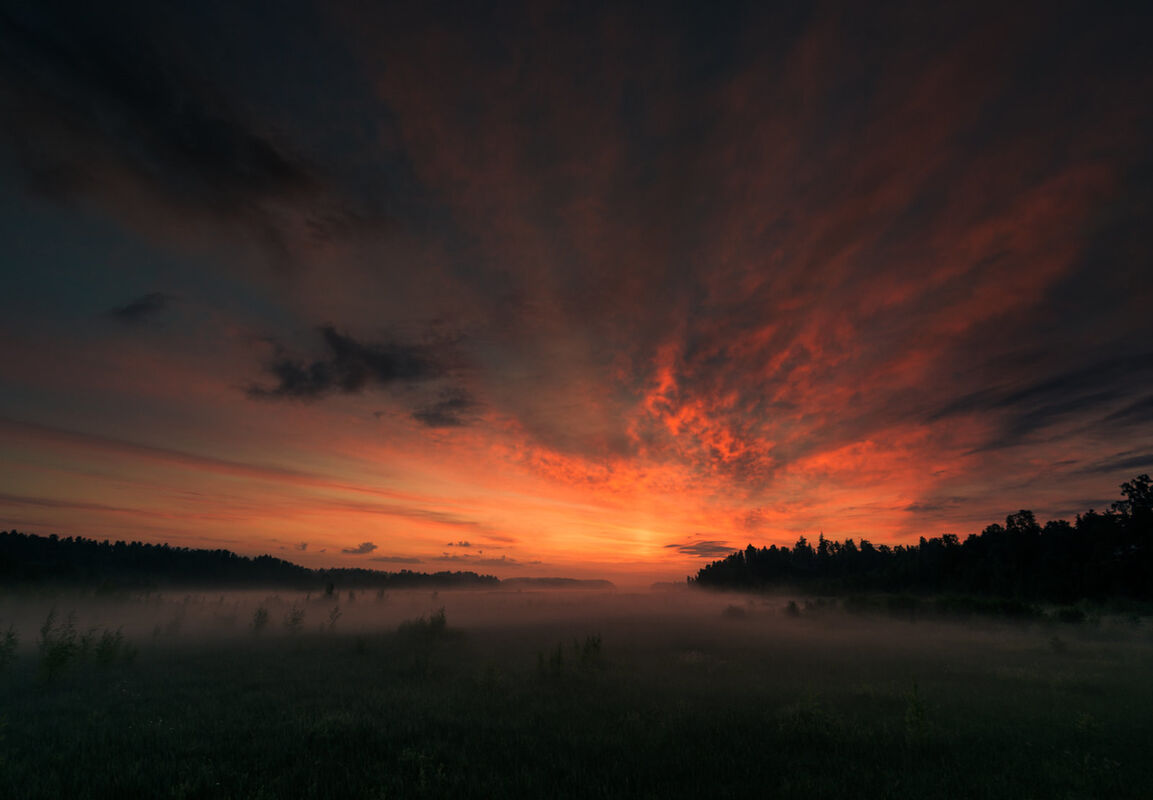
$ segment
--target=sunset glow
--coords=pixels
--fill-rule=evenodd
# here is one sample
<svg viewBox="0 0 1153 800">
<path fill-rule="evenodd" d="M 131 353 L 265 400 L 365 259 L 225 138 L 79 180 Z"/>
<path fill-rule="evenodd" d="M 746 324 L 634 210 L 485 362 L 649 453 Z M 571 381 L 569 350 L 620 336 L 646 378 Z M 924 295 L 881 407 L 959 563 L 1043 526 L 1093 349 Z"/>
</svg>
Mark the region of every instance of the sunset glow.
<svg viewBox="0 0 1153 800">
<path fill-rule="evenodd" d="M 0 308 L 0 529 L 268 553 L 305 565 L 607 578 L 623 584 L 680 579 L 737 548 L 827 536 L 897 544 L 950 532 L 964 536 L 1025 507 L 1044 520 L 1108 506 L 1121 482 L 1153 468 L 1153 184 L 1150 179 L 1153 67 L 1139 18 L 993 6 L 899 14 L 867 4 L 731 14 L 627 12 L 615 4 L 447 13 L 431 5 L 293 2 L 275 17 L 222 4 L 165 12 L 130 3 L 120 14 L 36 4 L 0 16 L 2 286 Z"/>
</svg>

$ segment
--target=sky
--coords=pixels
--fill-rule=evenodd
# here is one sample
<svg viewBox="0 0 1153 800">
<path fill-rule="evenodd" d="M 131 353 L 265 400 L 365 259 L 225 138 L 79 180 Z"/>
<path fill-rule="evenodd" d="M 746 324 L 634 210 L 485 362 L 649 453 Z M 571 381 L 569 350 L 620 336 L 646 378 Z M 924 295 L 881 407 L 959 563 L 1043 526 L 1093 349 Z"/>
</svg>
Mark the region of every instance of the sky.
<svg viewBox="0 0 1153 800">
<path fill-rule="evenodd" d="M 952 531 L 964 537 L 1024 507 L 1049 520 L 1109 506 L 1122 482 L 1153 468 L 1153 11 L 1142 3 L 387 3 L 351 1 L 4 3 L 0 19 L 0 528 L 271 554 L 306 565 L 675 581 L 735 549 L 819 537 L 902 544 Z"/>
</svg>

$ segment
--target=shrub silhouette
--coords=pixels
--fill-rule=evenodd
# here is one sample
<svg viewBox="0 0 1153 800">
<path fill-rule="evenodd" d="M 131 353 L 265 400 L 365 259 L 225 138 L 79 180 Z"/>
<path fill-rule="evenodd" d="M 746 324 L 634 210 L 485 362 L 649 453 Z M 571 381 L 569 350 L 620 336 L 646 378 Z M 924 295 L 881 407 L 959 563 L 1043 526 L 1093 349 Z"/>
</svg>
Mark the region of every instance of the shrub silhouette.
<svg viewBox="0 0 1153 800">
<path fill-rule="evenodd" d="M 448 631 L 445 608 L 441 607 L 427 617 L 422 616 L 418 618 L 402 622 L 398 628 L 398 634 L 412 638 L 419 638 L 430 639 L 443 636 Z"/>
<path fill-rule="evenodd" d="M 284 625 L 290 634 L 298 634 L 302 630 L 305 617 L 305 610 L 294 605 L 286 612 L 284 620 Z"/>
<path fill-rule="evenodd" d="M 736 605 L 729 604 L 722 612 L 722 616 L 726 619 L 733 620 L 738 620 L 745 619 L 747 616 L 746 608 Z"/>
<path fill-rule="evenodd" d="M 52 607 L 41 627 L 38 648 L 40 655 L 40 674 L 46 679 L 53 679 L 63 671 L 78 653 L 78 647 L 72 614 L 61 624 L 57 624 L 57 611 Z"/>
<path fill-rule="evenodd" d="M 1085 612 L 1079 608 L 1075 607 L 1065 607 L 1057 610 L 1056 615 L 1057 619 L 1061 622 L 1071 624 L 1080 624 L 1085 622 L 1087 618 Z"/>
<path fill-rule="evenodd" d="M 69 615 L 62 623 L 57 621 L 57 613 L 54 607 L 49 612 L 40 629 L 38 648 L 40 656 L 39 672 L 42 679 L 49 681 L 61 675 L 70 665 L 92 659 L 100 666 L 109 666 L 118 662 L 129 663 L 135 659 L 136 650 L 125 641 L 121 629 L 100 631 L 94 628 L 82 635 L 78 634 L 75 628 L 73 615 Z"/>
<path fill-rule="evenodd" d="M 806 748 L 824 748 L 842 737 L 843 724 L 838 716 L 823 702 L 816 696 L 808 695 L 779 709 L 776 713 L 777 730 L 783 740 L 789 741 L 791 745 Z"/>
<path fill-rule="evenodd" d="M 119 661 L 130 662 L 136 657 L 136 649 L 127 643 L 120 628 L 114 631 L 104 630 L 97 641 L 93 650 L 94 658 L 98 664 L 106 666 L 113 664 Z"/>
<path fill-rule="evenodd" d="M 927 713 L 925 704 L 920 693 L 918 682 L 914 680 L 910 689 L 905 695 L 904 730 L 907 741 L 914 742 L 923 738 L 927 730 Z"/>
<path fill-rule="evenodd" d="M 559 643 L 550 652 L 537 651 L 537 672 L 539 677 L 556 679 L 573 671 L 565 665 L 571 665 L 574 669 L 587 670 L 602 665 L 603 641 L 600 634 L 586 636 L 583 642 L 574 638 L 571 644 L 571 653 L 567 659 L 565 653 L 566 649 L 563 643 Z"/>
<path fill-rule="evenodd" d="M 11 624 L 0 638 L 0 670 L 4 669 L 15 660 L 18 646 L 18 637 Z"/>
</svg>

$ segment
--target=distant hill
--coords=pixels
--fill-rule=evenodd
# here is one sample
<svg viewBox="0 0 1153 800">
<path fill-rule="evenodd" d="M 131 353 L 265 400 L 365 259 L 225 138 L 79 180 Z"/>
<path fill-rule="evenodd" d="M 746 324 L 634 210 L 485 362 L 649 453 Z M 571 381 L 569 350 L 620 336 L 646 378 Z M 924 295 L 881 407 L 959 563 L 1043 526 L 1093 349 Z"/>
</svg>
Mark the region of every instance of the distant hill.
<svg viewBox="0 0 1153 800">
<path fill-rule="evenodd" d="M 611 581 L 592 579 L 587 580 L 557 577 L 520 577 L 504 579 L 501 583 L 501 587 L 513 589 L 524 589 L 528 588 L 539 589 L 566 589 L 599 590 L 614 589 L 615 585 Z"/>
<path fill-rule="evenodd" d="M 223 549 L 214 550 L 173 547 L 166 544 L 100 541 L 76 537 L 41 536 L 13 531 L 0 531 L 0 583 L 5 586 L 55 584 L 81 585 L 112 590 L 158 588 L 177 586 L 224 588 L 273 587 L 316 589 L 333 585 L 343 588 L 481 587 L 499 585 L 498 577 L 462 571 L 427 573 L 409 571 L 389 572 L 366 569 L 311 569 L 268 555 L 245 557 Z"/>
</svg>

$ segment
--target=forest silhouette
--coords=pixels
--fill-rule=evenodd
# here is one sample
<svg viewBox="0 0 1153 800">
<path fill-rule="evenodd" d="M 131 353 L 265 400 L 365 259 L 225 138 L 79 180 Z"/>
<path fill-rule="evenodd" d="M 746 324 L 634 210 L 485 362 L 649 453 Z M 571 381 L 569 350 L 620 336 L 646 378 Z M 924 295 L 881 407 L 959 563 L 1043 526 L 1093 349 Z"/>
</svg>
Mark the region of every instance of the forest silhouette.
<svg viewBox="0 0 1153 800">
<path fill-rule="evenodd" d="M 331 586 L 376 588 L 477 587 L 499 584 L 499 578 L 470 571 L 415 572 L 406 569 L 395 572 L 358 568 L 311 569 L 268 555 L 249 558 L 224 549 L 194 549 L 138 542 L 100 541 L 78 537 L 43 536 L 12 531 L 0 532 L 0 582 L 7 584 L 39 584 L 54 583 L 88 585 L 107 591 L 146 589 L 174 586 L 239 588 L 263 586 L 308 589 Z"/>
<path fill-rule="evenodd" d="M 875 545 L 866 540 L 831 541 L 820 535 L 815 546 L 802 536 L 793 547 L 748 547 L 702 568 L 690 582 L 702 587 L 745 590 L 788 588 L 814 593 L 883 592 L 955 593 L 1062 603 L 1119 598 L 1153 600 L 1153 483 L 1147 473 L 1121 485 L 1122 498 L 1104 512 L 1089 510 L 1073 521 L 1053 520 L 1041 525 L 1029 509 L 1008 515 L 1004 525 L 993 524 L 961 541 L 955 533 L 920 539 L 918 545 Z"/>
</svg>

